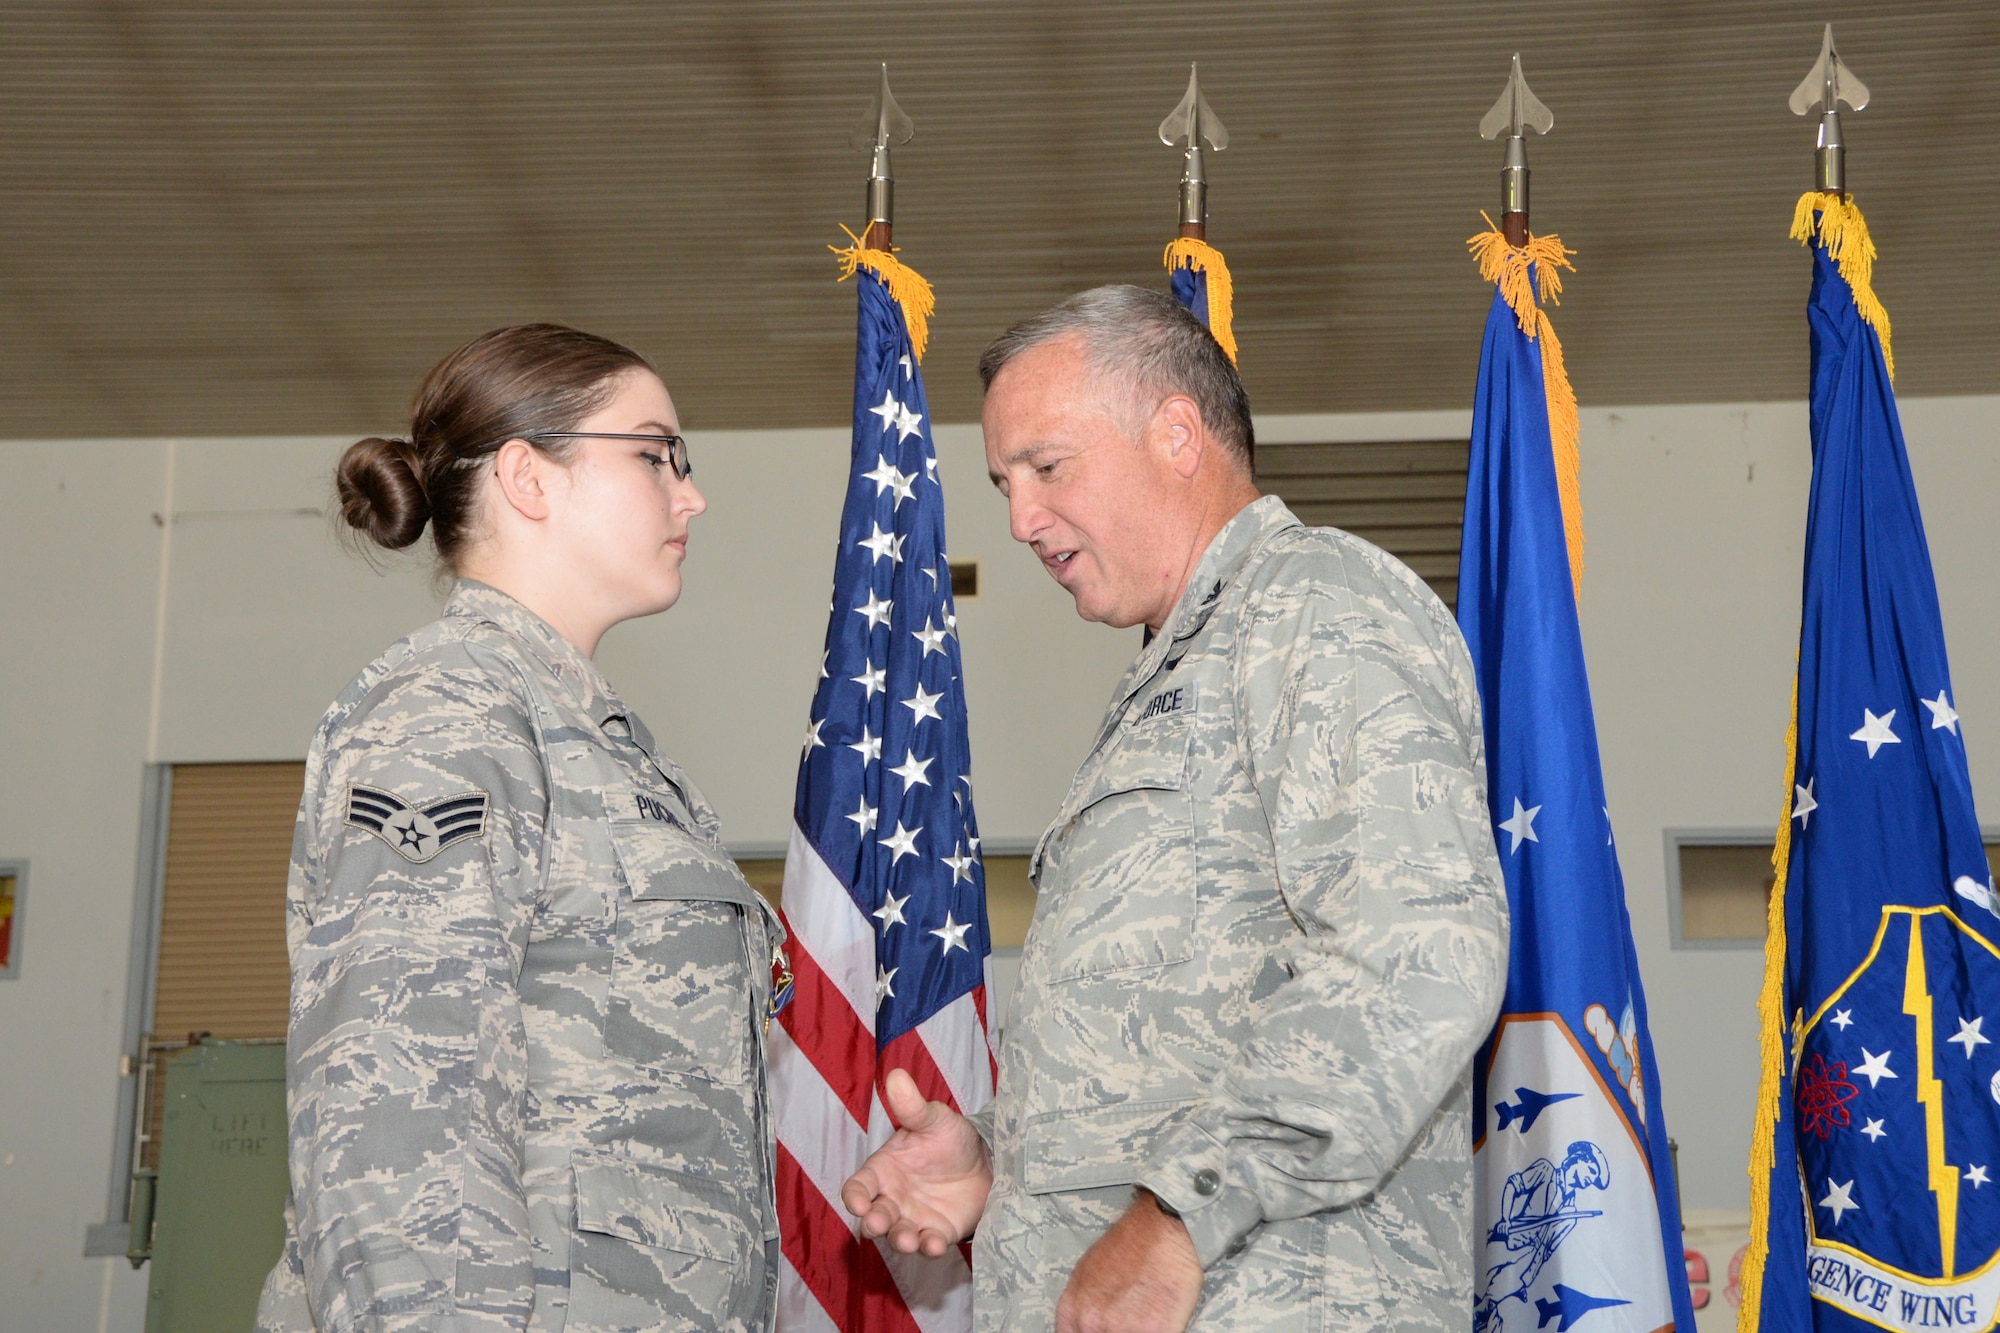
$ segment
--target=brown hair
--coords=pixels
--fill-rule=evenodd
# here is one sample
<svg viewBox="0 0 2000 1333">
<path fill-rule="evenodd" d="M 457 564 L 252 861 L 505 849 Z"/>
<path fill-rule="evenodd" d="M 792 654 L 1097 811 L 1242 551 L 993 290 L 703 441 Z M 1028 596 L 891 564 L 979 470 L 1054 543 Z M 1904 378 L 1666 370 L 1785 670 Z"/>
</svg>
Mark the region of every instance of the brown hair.
<svg viewBox="0 0 2000 1333">
<path fill-rule="evenodd" d="M 403 549 L 418 541 L 428 523 L 440 561 L 454 566 L 476 523 L 482 462 L 510 440 L 522 438 L 552 456 L 563 459 L 574 445 L 536 442 L 532 435 L 573 429 L 610 399 L 616 378 L 632 369 L 655 370 L 646 358 L 616 342 L 556 324 L 540 323 L 506 327 L 481 335 L 449 355 L 428 373 L 415 399 L 408 439 L 369 437 L 349 446 L 335 469 L 341 519 L 369 541 L 389 549 Z"/>
</svg>

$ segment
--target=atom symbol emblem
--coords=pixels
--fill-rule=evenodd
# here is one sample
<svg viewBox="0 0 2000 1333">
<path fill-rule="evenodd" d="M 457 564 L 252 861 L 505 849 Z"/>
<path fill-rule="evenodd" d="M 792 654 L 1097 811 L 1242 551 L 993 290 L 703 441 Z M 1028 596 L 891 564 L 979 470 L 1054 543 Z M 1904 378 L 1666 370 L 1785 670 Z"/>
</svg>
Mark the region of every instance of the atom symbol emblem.
<svg viewBox="0 0 2000 1333">
<path fill-rule="evenodd" d="M 1852 1122 L 1846 1105 L 1858 1095 L 1858 1088 L 1847 1080 L 1848 1069 L 1844 1061 L 1829 1066 L 1820 1053 L 1814 1053 L 1800 1071 L 1796 1101 L 1798 1116 L 1805 1132 L 1817 1134 L 1822 1140 L 1829 1139 L 1832 1129 L 1848 1127 Z"/>
</svg>

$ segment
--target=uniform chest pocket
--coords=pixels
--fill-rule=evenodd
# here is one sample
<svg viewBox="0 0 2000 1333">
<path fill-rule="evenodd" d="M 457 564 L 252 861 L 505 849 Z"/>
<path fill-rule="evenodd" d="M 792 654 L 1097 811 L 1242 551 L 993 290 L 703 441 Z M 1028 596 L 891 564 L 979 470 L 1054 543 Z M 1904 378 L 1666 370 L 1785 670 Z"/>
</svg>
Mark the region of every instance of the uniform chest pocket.
<svg viewBox="0 0 2000 1333">
<path fill-rule="evenodd" d="M 1076 814 L 1050 834 L 1056 861 L 1048 946 L 1051 981 L 1061 982 L 1136 969 L 1167 967 L 1195 956 L 1197 894 L 1194 821 L 1186 767 L 1190 728 L 1186 722 L 1154 721 L 1130 729 L 1103 758 L 1080 798 Z"/>
<path fill-rule="evenodd" d="M 607 1054 L 645 1068 L 694 1075 L 718 1083 L 742 1083 L 752 1075 L 757 1015 L 769 974 L 752 962 L 768 953 L 761 900 L 724 856 L 669 825 L 621 820 L 612 824 L 613 838 L 629 890 L 618 897 L 604 1035 Z"/>
</svg>

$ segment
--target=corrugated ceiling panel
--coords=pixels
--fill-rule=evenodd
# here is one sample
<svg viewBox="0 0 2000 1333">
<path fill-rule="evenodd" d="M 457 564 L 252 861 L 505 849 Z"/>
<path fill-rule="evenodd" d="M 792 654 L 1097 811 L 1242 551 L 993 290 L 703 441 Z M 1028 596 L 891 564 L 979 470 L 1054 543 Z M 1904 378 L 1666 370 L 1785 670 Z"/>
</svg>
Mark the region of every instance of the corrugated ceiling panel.
<svg viewBox="0 0 2000 1333">
<path fill-rule="evenodd" d="M 977 416 L 976 352 L 1007 323 L 1079 287 L 1112 279 L 1153 283 L 1174 216 L 1177 157 L 1151 137 L 1195 57 L 1234 142 L 1211 161 L 1213 237 L 1232 260 L 1245 375 L 1260 412 L 1457 407 L 1468 401 L 1486 296 L 1461 246 L 1496 197 L 1498 149 L 1474 134 L 1516 50 L 1558 123 L 1533 149 L 1537 221 L 1580 251 L 1559 326 L 1584 403 L 1753 400 L 1803 395 L 1805 259 L 1783 234 L 1810 169 L 1811 126 L 1784 109 L 1828 19 L 1877 104 L 1848 120 L 1852 177 L 1882 249 L 1876 284 L 1894 316 L 1905 393 L 1993 391 L 2000 221 L 1978 203 L 2000 187 L 2000 6 L 1981 0 L 1911 7 L 1872 3 L 1612 4 L 1557 0 L 1521 12 L 1435 0 L 1287 3 L 733 3 L 127 3 L 15 4 L 0 20 L 0 436 L 358 431 L 396 426 L 424 369 L 465 337 L 503 321 L 556 317 L 630 340 L 660 360 L 689 429 L 843 423 L 849 412 L 853 307 L 823 247 L 859 219 L 864 161 L 844 144 L 882 58 L 919 134 L 898 156 L 899 243 L 940 294 L 928 380 L 941 419 Z"/>
</svg>

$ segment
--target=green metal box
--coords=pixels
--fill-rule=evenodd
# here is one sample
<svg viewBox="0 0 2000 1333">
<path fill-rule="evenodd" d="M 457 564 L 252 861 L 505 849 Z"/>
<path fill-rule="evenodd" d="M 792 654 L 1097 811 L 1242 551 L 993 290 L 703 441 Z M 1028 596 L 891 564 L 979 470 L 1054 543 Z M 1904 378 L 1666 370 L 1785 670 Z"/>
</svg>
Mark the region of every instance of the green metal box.
<svg viewBox="0 0 2000 1333">
<path fill-rule="evenodd" d="M 263 1280 L 280 1255 L 284 1235 L 283 1211 L 288 1188 L 284 1045 L 205 1042 L 167 1060 L 145 1333 L 250 1333 Z"/>
</svg>

